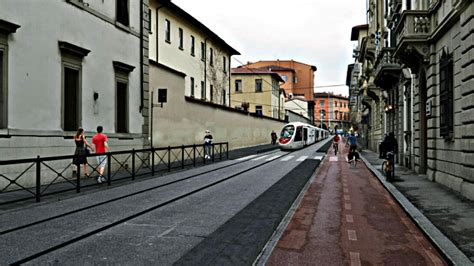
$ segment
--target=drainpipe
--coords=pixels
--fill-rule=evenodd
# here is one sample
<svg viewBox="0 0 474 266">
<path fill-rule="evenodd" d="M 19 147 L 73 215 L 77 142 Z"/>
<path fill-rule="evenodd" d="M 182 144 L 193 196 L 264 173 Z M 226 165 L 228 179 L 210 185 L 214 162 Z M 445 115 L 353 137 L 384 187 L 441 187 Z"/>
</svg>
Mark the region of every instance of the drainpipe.
<svg viewBox="0 0 474 266">
<path fill-rule="evenodd" d="M 144 71 L 143 64 L 144 63 L 143 58 L 143 42 L 144 44 L 143 37 L 143 1 L 140 1 L 140 84 L 141 91 L 140 89 L 140 101 L 139 112 L 141 113 L 143 109 L 144 105 L 144 84 L 143 86 L 144 79 L 143 75 Z"/>
<path fill-rule="evenodd" d="M 209 38 L 210 37 L 206 37 L 204 41 L 204 88 L 207 92 L 207 41 Z M 213 92 L 210 91 L 210 95 L 212 94 L 214 97 Z M 211 100 L 212 103 L 213 101 L 213 99 L 209 99 Z"/>
<path fill-rule="evenodd" d="M 231 59 L 232 55 L 230 55 L 229 57 L 228 64 L 228 68 L 227 66 L 229 75 L 228 77 L 229 83 L 229 107 L 233 107 L 231 105 Z"/>
<path fill-rule="evenodd" d="M 410 138 L 411 144 L 410 142 L 411 150 L 410 152 L 411 156 L 411 160 L 410 158 L 411 163 L 411 167 L 414 168 L 414 123 L 413 118 L 414 120 L 414 107 L 413 109 L 414 103 L 414 94 L 413 96 L 414 91 L 415 75 L 412 73 L 410 68 L 408 68 L 410 74 L 411 80 L 410 93 L 411 101 L 410 101 L 412 106 L 411 109 L 410 119 L 411 123 L 411 127 L 410 131 L 411 135 Z"/>
</svg>

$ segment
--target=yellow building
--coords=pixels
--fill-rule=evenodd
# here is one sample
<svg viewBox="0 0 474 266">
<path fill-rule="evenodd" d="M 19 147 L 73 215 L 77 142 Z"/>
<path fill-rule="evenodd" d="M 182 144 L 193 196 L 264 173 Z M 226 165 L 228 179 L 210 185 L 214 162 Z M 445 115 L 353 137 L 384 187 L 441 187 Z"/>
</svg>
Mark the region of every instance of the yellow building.
<svg viewBox="0 0 474 266">
<path fill-rule="evenodd" d="M 284 119 L 284 96 L 280 92 L 280 83 L 284 82 L 280 75 L 274 72 L 264 69 L 233 68 L 231 71 L 231 107 L 257 114 L 278 119 Z"/>
</svg>

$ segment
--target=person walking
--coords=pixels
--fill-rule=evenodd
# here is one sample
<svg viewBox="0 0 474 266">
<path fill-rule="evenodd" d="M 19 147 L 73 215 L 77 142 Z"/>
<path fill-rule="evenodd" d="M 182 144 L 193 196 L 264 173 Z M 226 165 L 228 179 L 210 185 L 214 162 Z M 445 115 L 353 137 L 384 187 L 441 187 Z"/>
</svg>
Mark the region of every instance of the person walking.
<svg viewBox="0 0 474 266">
<path fill-rule="evenodd" d="M 83 165 L 83 169 L 84 175 L 88 177 L 89 176 L 88 169 L 88 165 L 87 158 L 86 156 L 91 152 L 88 152 L 87 147 L 91 148 L 92 150 L 92 146 L 87 142 L 84 132 L 83 128 L 79 127 L 74 137 L 74 139 L 76 147 L 74 155 L 73 164 L 77 166 L 75 167 L 80 167 L 81 163 Z"/>
<path fill-rule="evenodd" d="M 109 151 L 110 151 L 107 141 L 108 141 L 108 139 L 106 135 L 102 133 L 103 131 L 103 127 L 99 125 L 97 128 L 97 134 L 93 136 L 92 142 L 95 146 L 95 150 L 97 154 L 99 154 L 97 157 L 99 171 L 99 175 L 96 182 L 101 183 L 107 180 L 106 179 L 103 174 L 104 174 L 105 167 L 107 162 L 107 155 L 103 154 Z"/>
<path fill-rule="evenodd" d="M 204 147 L 205 159 L 209 159 L 211 158 L 210 153 L 211 155 L 211 149 L 212 145 L 213 137 L 210 133 L 210 130 L 206 130 L 205 132 L 204 141 Z"/>
<path fill-rule="evenodd" d="M 271 136 L 271 144 L 274 145 L 276 144 L 277 136 L 276 132 L 273 130 L 272 129 Z"/>
</svg>

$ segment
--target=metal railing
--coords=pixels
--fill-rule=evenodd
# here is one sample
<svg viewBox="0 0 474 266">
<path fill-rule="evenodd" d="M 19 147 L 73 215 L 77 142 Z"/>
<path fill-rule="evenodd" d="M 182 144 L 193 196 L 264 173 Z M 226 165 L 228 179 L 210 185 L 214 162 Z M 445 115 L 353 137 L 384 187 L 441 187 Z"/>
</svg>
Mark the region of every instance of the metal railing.
<svg viewBox="0 0 474 266">
<path fill-rule="evenodd" d="M 115 181 L 129 179 L 133 180 L 141 176 L 153 176 L 159 172 L 170 172 L 174 169 L 181 169 L 192 166 L 201 165 L 218 160 L 228 159 L 228 142 L 213 143 L 208 149 L 210 154 L 206 154 L 205 145 L 200 144 L 162 147 L 160 148 L 136 149 L 98 154 L 92 154 L 85 156 L 88 160 L 87 168 L 93 170 L 84 180 L 81 176 L 82 165 L 73 165 L 74 155 L 47 157 L 40 157 L 24 159 L 0 161 L 0 205 L 26 200 L 35 199 L 37 203 L 44 196 L 75 190 L 79 194 L 82 188 L 98 184 L 94 181 L 99 177 L 98 163 L 91 163 L 91 159 L 104 154 L 107 160 L 105 172 L 106 184 L 110 186 Z"/>
</svg>

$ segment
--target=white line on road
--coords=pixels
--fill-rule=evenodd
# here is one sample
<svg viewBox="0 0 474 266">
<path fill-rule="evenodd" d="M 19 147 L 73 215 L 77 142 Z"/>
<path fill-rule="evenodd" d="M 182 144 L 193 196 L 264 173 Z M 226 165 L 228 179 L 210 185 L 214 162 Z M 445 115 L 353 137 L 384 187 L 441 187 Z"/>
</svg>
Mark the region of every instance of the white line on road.
<svg viewBox="0 0 474 266">
<path fill-rule="evenodd" d="M 282 159 L 280 160 L 283 161 L 287 161 L 293 158 L 295 156 L 288 156 Z"/>
<path fill-rule="evenodd" d="M 351 266 L 359 266 L 361 265 L 360 258 L 360 253 L 356 252 L 350 252 L 350 256 Z"/>
<path fill-rule="evenodd" d="M 349 203 L 345 203 L 345 205 L 344 205 L 346 210 L 351 210 L 351 204 Z"/>
<path fill-rule="evenodd" d="M 256 161 L 262 159 L 266 157 L 268 157 L 268 155 L 265 155 L 261 156 L 257 158 L 252 159 L 252 161 Z"/>
<path fill-rule="evenodd" d="M 352 241 L 357 241 L 356 231 L 354 230 L 348 230 L 348 239 Z"/>
<path fill-rule="evenodd" d="M 257 156 L 258 155 L 251 155 L 237 159 L 237 161 L 241 161 L 253 158 Z"/>
<path fill-rule="evenodd" d="M 338 161 L 338 157 L 334 156 L 331 156 L 329 159 L 329 161 L 333 162 L 337 162 Z"/>
<path fill-rule="evenodd" d="M 350 201 L 350 196 L 348 195 L 344 195 L 344 200 L 349 201 Z"/>
<path fill-rule="evenodd" d="M 322 160 L 323 158 L 323 156 L 315 156 L 314 159 L 317 160 Z"/>
<path fill-rule="evenodd" d="M 309 157 L 307 156 L 303 156 L 299 157 L 296 161 L 303 161 Z"/>
<path fill-rule="evenodd" d="M 266 161 L 270 161 L 280 157 L 283 155 L 276 155 L 267 159 L 266 160 Z"/>
<path fill-rule="evenodd" d="M 343 189 L 344 193 L 349 193 L 349 190 L 346 188 Z"/>
</svg>

